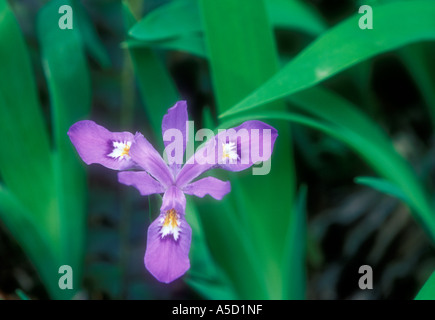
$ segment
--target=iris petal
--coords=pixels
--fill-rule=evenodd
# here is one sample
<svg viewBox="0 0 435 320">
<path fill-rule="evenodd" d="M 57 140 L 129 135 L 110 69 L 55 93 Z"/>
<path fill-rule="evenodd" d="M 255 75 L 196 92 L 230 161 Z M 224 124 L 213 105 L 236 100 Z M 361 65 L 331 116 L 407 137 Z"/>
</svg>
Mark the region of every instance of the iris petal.
<svg viewBox="0 0 435 320">
<path fill-rule="evenodd" d="M 165 217 L 161 215 L 149 226 L 147 238 L 147 246 L 144 260 L 145 266 L 152 275 L 160 282 L 169 283 L 182 276 L 190 267 L 190 261 L 188 256 L 190 248 L 192 232 L 190 227 L 182 215 L 180 215 L 180 229 L 177 240 L 175 240 L 173 235 L 169 234 L 163 237 L 161 232 L 162 226 L 161 220 Z"/>
<path fill-rule="evenodd" d="M 190 267 L 190 261 L 188 256 L 190 248 L 192 233 L 191 228 L 185 220 L 185 198 L 183 192 L 173 185 L 164 193 L 160 216 L 149 226 L 147 238 L 147 246 L 144 261 L 146 267 L 153 276 L 161 282 L 169 283 L 183 275 Z"/>
<path fill-rule="evenodd" d="M 196 181 L 189 184 L 183 189 L 184 193 L 196 196 L 201 198 L 208 194 L 217 200 L 221 200 L 225 195 L 231 191 L 231 185 L 229 181 L 222 181 L 216 178 L 212 177 L 206 177 L 197 181 Z"/>
<path fill-rule="evenodd" d="M 181 167 L 183 160 L 184 153 L 186 148 L 187 141 L 187 137 L 186 133 L 188 117 L 187 109 L 187 105 L 186 101 L 178 101 L 175 105 L 168 110 L 167 114 L 164 115 L 162 122 L 162 133 L 165 147 L 168 147 L 171 143 L 182 144 L 175 149 L 175 155 L 172 155 L 172 158 L 175 158 L 175 162 L 169 164 L 175 177 Z M 174 136 L 180 140 L 172 142 L 173 138 Z M 167 155 L 169 160 L 171 155 Z M 168 140 L 170 137 L 172 140 Z M 176 151 L 180 150 L 180 152 Z"/>
<path fill-rule="evenodd" d="M 118 172 L 118 181 L 123 184 L 130 186 L 134 186 L 140 193 L 143 196 L 159 193 L 165 193 L 165 188 L 161 185 L 162 184 L 150 176 L 147 172 L 143 171 L 135 172 L 131 171 Z"/>
<path fill-rule="evenodd" d="M 130 154 L 132 159 L 141 167 L 150 174 L 164 186 L 166 187 L 172 184 L 174 179 L 172 174 L 169 169 L 167 165 L 161 156 L 142 134 L 138 133 L 135 136 L 135 142 L 132 146 L 130 150 Z"/>
<path fill-rule="evenodd" d="M 111 132 L 93 121 L 85 120 L 76 123 L 71 126 L 68 132 L 70 139 L 83 161 L 87 164 L 97 163 L 114 170 L 126 170 L 132 168 L 135 164 L 129 154 L 130 148 L 134 143 L 134 134 L 127 132 Z"/>
<path fill-rule="evenodd" d="M 194 155 L 192 159 L 188 160 L 177 176 L 176 181 L 178 186 L 184 187 L 191 181 L 208 170 L 215 168 L 219 168 L 230 171 L 241 171 L 250 168 L 255 162 L 268 160 L 271 156 L 278 133 L 276 129 L 261 121 L 254 120 L 247 121 L 237 127 L 225 130 L 226 132 L 217 134 L 212 141 L 205 144 L 204 148 L 211 150 L 211 154 L 202 151 L 207 149 L 198 150 Z M 237 157 L 227 153 L 229 151 L 233 152 L 233 143 L 236 147 Z M 204 161 L 208 157 L 213 161 Z"/>
</svg>

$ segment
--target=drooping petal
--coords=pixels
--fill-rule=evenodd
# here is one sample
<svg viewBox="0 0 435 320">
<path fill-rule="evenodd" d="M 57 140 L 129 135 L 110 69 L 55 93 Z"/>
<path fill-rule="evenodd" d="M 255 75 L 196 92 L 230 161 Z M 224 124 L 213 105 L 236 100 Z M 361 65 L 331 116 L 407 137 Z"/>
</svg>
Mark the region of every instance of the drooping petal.
<svg viewBox="0 0 435 320">
<path fill-rule="evenodd" d="M 135 142 L 132 146 L 130 150 L 130 155 L 133 161 L 154 177 L 157 180 L 165 187 L 170 186 L 173 182 L 174 178 L 167 165 L 161 156 L 142 134 L 138 133 L 135 136 Z"/>
<path fill-rule="evenodd" d="M 176 186 L 171 186 L 164 195 L 160 215 L 150 226 L 148 230 L 147 241 L 147 246 L 144 261 L 146 267 L 155 278 L 161 282 L 169 283 L 183 275 L 190 267 L 189 254 L 192 233 L 191 228 L 185 220 L 185 200 L 184 195 Z"/>
<path fill-rule="evenodd" d="M 160 282 L 169 283 L 182 276 L 190 267 L 190 261 L 188 256 L 190 248 L 192 232 L 190 227 L 184 218 L 185 217 L 180 216 L 179 223 L 179 231 L 177 239 L 175 241 L 173 234 L 168 234 L 163 237 L 161 232 L 165 217 L 161 215 L 151 224 L 148 230 L 147 241 L 147 246 L 144 260 L 145 266 L 152 275 Z"/>
<path fill-rule="evenodd" d="M 139 172 L 131 171 L 124 171 L 118 173 L 118 181 L 123 184 L 130 186 L 134 186 L 139 191 L 142 196 L 159 193 L 165 193 L 165 188 L 162 184 L 150 176 L 147 172 L 143 171 L 137 171 Z"/>
<path fill-rule="evenodd" d="M 97 163 L 114 170 L 126 170 L 132 168 L 135 164 L 131 158 L 130 151 L 131 146 L 134 145 L 134 135 L 128 132 L 111 132 L 92 121 L 84 120 L 76 123 L 71 126 L 68 133 L 70 139 L 83 161 L 87 164 Z"/>
<path fill-rule="evenodd" d="M 196 196 L 201 198 L 208 194 L 217 200 L 221 200 L 225 195 L 231 191 L 231 185 L 229 181 L 222 181 L 216 178 L 212 177 L 205 177 L 205 178 L 198 180 L 187 185 L 183 189 L 184 193 Z"/>
<path fill-rule="evenodd" d="M 168 110 L 167 114 L 164 115 L 162 122 L 162 132 L 165 148 L 165 152 L 167 152 L 168 161 L 175 177 L 182 165 L 187 142 L 187 135 L 186 133 L 188 117 L 186 101 L 178 101 L 175 105 Z"/>
<path fill-rule="evenodd" d="M 206 171 L 215 168 L 220 168 L 231 171 L 240 171 L 249 168 L 255 163 L 261 161 L 267 161 L 271 156 L 278 133 L 276 129 L 261 121 L 252 120 L 244 122 L 240 126 L 226 130 L 216 135 L 213 140 L 206 143 L 204 147 L 197 151 L 192 158 L 187 161 L 177 176 L 176 183 L 179 187 L 184 187 L 191 181 Z"/>
</svg>

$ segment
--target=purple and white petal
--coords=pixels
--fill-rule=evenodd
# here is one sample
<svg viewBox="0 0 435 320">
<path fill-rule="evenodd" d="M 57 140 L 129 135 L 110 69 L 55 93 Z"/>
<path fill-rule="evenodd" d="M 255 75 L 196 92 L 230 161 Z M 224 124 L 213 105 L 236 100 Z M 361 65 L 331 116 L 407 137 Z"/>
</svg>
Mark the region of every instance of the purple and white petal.
<svg viewBox="0 0 435 320">
<path fill-rule="evenodd" d="M 169 283 L 180 277 L 190 268 L 189 253 L 192 234 L 191 228 L 185 220 L 185 200 L 184 195 L 177 187 L 171 186 L 164 195 L 160 214 L 158 218 L 151 224 L 148 230 L 147 241 L 147 246 L 144 261 L 146 267 L 153 276 L 161 282 Z"/>
<path fill-rule="evenodd" d="M 179 215 L 176 235 L 170 234 L 163 235 L 162 229 L 164 228 L 165 220 L 167 220 L 171 223 L 164 215 L 160 215 L 148 228 L 147 241 L 147 245 L 144 260 L 145 266 L 152 275 L 159 281 L 165 283 L 170 283 L 183 275 L 190 267 L 190 261 L 188 256 L 190 248 L 192 233 L 191 228 L 183 217 Z"/>
<path fill-rule="evenodd" d="M 165 187 L 167 187 L 173 183 L 174 179 L 172 174 L 169 169 L 167 165 L 161 156 L 142 134 L 138 133 L 135 136 L 135 142 L 132 146 L 130 150 L 130 155 L 133 161 L 141 167 L 157 180 Z"/>
<path fill-rule="evenodd" d="M 204 147 L 199 150 L 194 154 L 193 159 L 189 159 L 178 174 L 176 179 L 177 185 L 183 188 L 191 181 L 206 171 L 215 168 L 220 168 L 230 171 L 241 171 L 249 168 L 255 163 L 268 160 L 271 156 L 278 133 L 276 129 L 261 121 L 254 120 L 247 121 L 237 127 L 226 130 L 217 134 L 214 139 L 206 143 Z"/>
<path fill-rule="evenodd" d="M 178 101 L 175 105 L 168 110 L 167 114 L 164 115 L 162 122 L 162 132 L 165 149 L 169 165 L 172 171 L 174 176 L 177 174 L 183 163 L 183 158 L 187 143 L 187 122 L 188 120 L 187 105 L 186 101 Z"/>
<path fill-rule="evenodd" d="M 206 177 L 191 183 L 184 187 L 183 191 L 187 194 L 196 196 L 201 198 L 208 194 L 217 200 L 221 200 L 225 195 L 231 191 L 231 185 L 229 181 L 222 181 L 216 178 L 212 177 Z"/>
<path fill-rule="evenodd" d="M 165 187 L 161 185 L 162 184 L 150 176 L 147 172 L 143 171 L 124 171 L 118 173 L 118 181 L 123 184 L 130 186 L 134 186 L 140 193 L 143 196 L 159 193 L 165 193 Z"/>
<path fill-rule="evenodd" d="M 134 134 L 127 132 L 111 132 L 92 121 L 84 120 L 76 123 L 71 126 L 68 133 L 70 139 L 83 161 L 87 164 L 97 163 L 114 170 L 126 170 L 136 166 L 131 158 L 130 153 L 130 149 L 134 143 Z"/>
</svg>

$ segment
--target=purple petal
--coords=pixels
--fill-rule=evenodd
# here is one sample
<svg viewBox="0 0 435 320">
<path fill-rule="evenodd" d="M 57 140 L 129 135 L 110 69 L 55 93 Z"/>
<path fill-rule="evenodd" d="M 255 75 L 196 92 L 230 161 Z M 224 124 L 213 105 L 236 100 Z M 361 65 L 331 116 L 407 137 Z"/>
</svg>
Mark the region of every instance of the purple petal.
<svg viewBox="0 0 435 320">
<path fill-rule="evenodd" d="M 92 121 L 84 120 L 76 123 L 71 126 L 68 132 L 70 139 L 83 161 L 87 164 L 97 163 L 114 170 L 124 170 L 132 168 L 134 165 L 129 152 L 130 147 L 134 144 L 134 135 L 128 132 L 111 132 Z"/>
<path fill-rule="evenodd" d="M 139 191 L 142 196 L 159 193 L 164 193 L 165 189 L 159 182 L 150 176 L 147 172 L 143 171 L 135 172 L 131 171 L 118 172 L 118 181 L 123 184 L 130 186 L 134 186 Z"/>
<path fill-rule="evenodd" d="M 134 162 L 140 166 L 157 180 L 165 187 L 170 186 L 173 182 L 173 176 L 165 162 L 161 156 L 142 134 L 138 133 L 135 136 L 135 142 L 132 146 L 130 150 L 130 155 Z"/>
<path fill-rule="evenodd" d="M 276 129 L 260 121 L 252 120 L 254 121 L 247 121 L 237 127 L 229 129 L 225 132 L 217 134 L 214 139 L 209 142 L 201 149 L 196 152 L 193 159 L 188 160 L 179 173 L 176 180 L 179 187 L 183 187 L 191 181 L 206 171 L 215 168 L 220 168 L 231 171 L 240 171 L 249 168 L 255 163 L 261 161 L 267 161 L 271 156 L 276 138 L 278 134 Z M 203 148 L 209 148 L 208 150 Z"/>
<path fill-rule="evenodd" d="M 184 218 L 180 218 L 180 230 L 177 240 L 174 239 L 173 235 L 168 234 L 162 238 L 161 230 L 162 228 L 162 218 L 164 221 L 164 216 L 159 216 L 150 226 L 148 230 L 147 241 L 147 246 L 144 260 L 145 266 L 152 275 L 160 282 L 169 283 L 180 277 L 190 268 L 189 253 L 191 241 L 191 228 Z"/>
<path fill-rule="evenodd" d="M 165 152 L 172 153 L 167 155 L 169 160 L 173 160 L 174 162 L 169 161 L 169 164 L 173 171 L 174 176 L 177 174 L 183 162 L 183 157 L 187 142 L 187 137 L 186 133 L 188 117 L 186 101 L 178 101 L 172 108 L 168 109 L 168 113 L 164 115 L 162 123 L 162 132 L 165 148 Z"/>
<path fill-rule="evenodd" d="M 161 282 L 169 283 L 183 275 L 190 267 L 189 254 L 192 233 L 191 228 L 185 220 L 185 200 L 184 195 L 177 187 L 173 186 L 168 189 L 163 198 L 163 202 L 160 215 L 150 226 L 148 230 L 147 241 L 147 246 L 144 261 L 146 267 L 155 278 Z"/>
<path fill-rule="evenodd" d="M 216 178 L 212 177 L 207 177 L 189 184 L 183 189 L 184 193 L 197 196 L 201 198 L 208 194 L 217 200 L 221 200 L 225 195 L 231 191 L 231 185 L 229 181 L 222 181 Z"/>
<path fill-rule="evenodd" d="M 174 209 L 178 212 L 183 215 L 185 214 L 186 203 L 186 199 L 184 194 L 178 187 L 174 186 L 170 186 L 166 191 L 163 196 L 161 210 L 166 212 L 168 210 Z"/>
</svg>

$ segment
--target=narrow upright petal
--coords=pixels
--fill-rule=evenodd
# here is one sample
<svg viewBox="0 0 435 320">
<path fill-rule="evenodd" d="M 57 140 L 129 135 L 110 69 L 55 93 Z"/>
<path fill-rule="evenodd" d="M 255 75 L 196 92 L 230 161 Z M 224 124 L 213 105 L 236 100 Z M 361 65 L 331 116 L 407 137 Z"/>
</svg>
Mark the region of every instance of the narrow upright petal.
<svg viewBox="0 0 435 320">
<path fill-rule="evenodd" d="M 169 169 L 167 165 L 161 156 L 142 134 L 138 133 L 135 136 L 135 142 L 132 146 L 130 151 L 130 155 L 134 162 L 136 163 L 151 175 L 157 180 L 165 187 L 167 187 L 173 183 L 174 179 L 172 174 Z"/>
<path fill-rule="evenodd" d="M 211 151 L 211 157 L 204 155 L 203 149 L 199 150 L 194 154 L 193 159 L 188 160 L 179 173 L 176 179 L 177 185 L 183 188 L 191 181 L 208 170 L 215 168 L 219 168 L 230 171 L 241 171 L 250 168 L 254 163 L 262 161 L 267 161 L 271 156 L 276 138 L 278 134 L 276 129 L 260 121 L 253 120 L 247 121 L 235 128 L 228 129 L 224 132 L 218 133 L 213 140 L 205 144 L 204 148 L 209 148 Z M 212 161 L 204 161 L 205 158 L 211 158 Z"/>
<path fill-rule="evenodd" d="M 131 171 L 124 171 L 118 173 L 118 181 L 121 183 L 129 186 L 133 186 L 138 189 L 141 195 L 144 196 L 159 193 L 165 193 L 165 188 L 161 185 L 162 184 L 150 176 L 147 172 L 143 171 L 137 171 L 139 172 Z"/>
<path fill-rule="evenodd" d="M 231 191 L 231 185 L 229 181 L 222 181 L 216 178 L 212 177 L 206 177 L 191 183 L 184 187 L 183 192 L 187 194 L 196 196 L 201 198 L 208 194 L 217 200 L 221 200 L 225 195 Z"/>
<path fill-rule="evenodd" d="M 159 217 L 151 224 L 148 230 L 147 241 L 147 246 L 144 261 L 146 267 L 155 278 L 161 282 L 169 283 L 183 275 L 190 267 L 190 261 L 188 256 L 190 248 L 192 233 L 191 228 L 185 220 L 185 200 L 184 195 L 177 187 L 172 186 L 165 193 Z"/>
<path fill-rule="evenodd" d="M 184 194 L 178 187 L 174 186 L 170 186 L 163 195 L 162 204 L 161 210 L 166 211 L 171 209 L 175 209 L 180 213 L 184 215 L 185 213 L 186 203 L 186 199 Z"/>
<path fill-rule="evenodd" d="M 132 168 L 135 165 L 130 155 L 130 149 L 134 142 L 134 135 L 128 132 L 111 132 L 92 121 L 84 120 L 76 123 L 71 126 L 68 132 L 70 139 L 83 161 L 87 164 L 97 163 L 114 170 L 124 170 Z"/>
<path fill-rule="evenodd" d="M 172 108 L 168 109 L 168 113 L 164 115 L 162 123 L 162 132 L 165 148 L 165 152 L 169 152 L 174 154 L 167 154 L 170 166 L 175 177 L 182 165 L 187 142 L 187 137 L 186 133 L 188 117 L 186 101 L 178 101 Z"/>
</svg>

